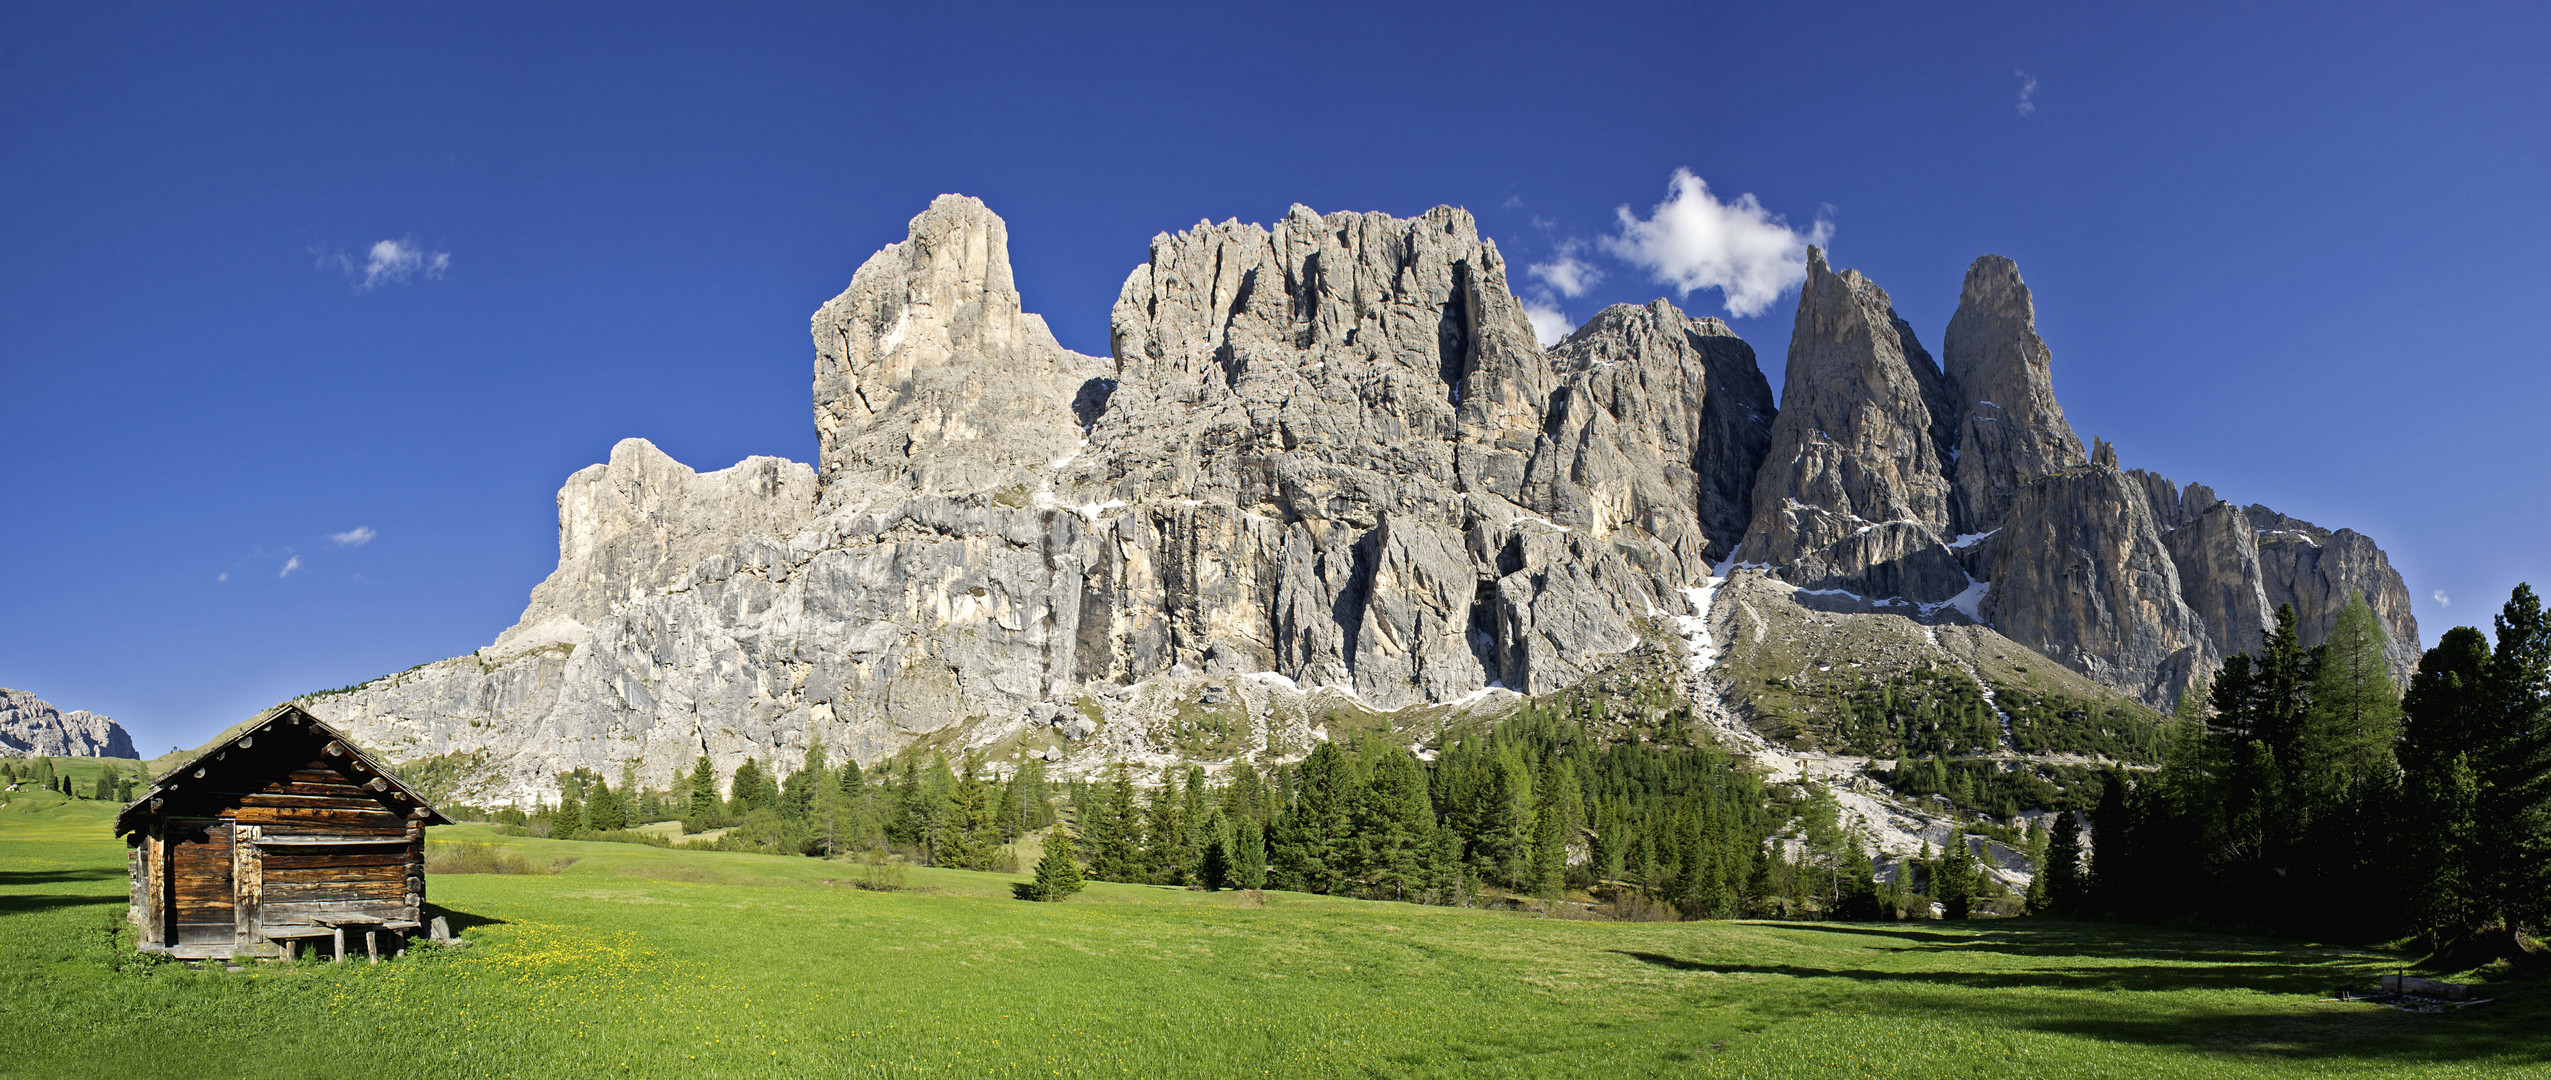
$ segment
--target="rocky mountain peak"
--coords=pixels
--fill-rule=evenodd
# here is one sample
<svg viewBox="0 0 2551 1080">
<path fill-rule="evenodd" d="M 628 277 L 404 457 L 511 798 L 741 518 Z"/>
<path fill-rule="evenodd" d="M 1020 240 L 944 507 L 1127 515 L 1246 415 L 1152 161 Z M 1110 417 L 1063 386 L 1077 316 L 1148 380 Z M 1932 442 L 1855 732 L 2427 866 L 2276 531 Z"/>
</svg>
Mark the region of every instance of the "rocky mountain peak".
<svg viewBox="0 0 2551 1080">
<path fill-rule="evenodd" d="M 710 557 L 724 553 L 739 535 L 786 537 L 812 515 L 819 497 L 814 472 L 809 466 L 770 456 L 752 456 L 726 469 L 699 474 L 642 438 L 627 438 L 614 446 L 607 462 L 571 474 L 557 496 L 560 559 L 554 572 L 534 589 L 522 617 L 482 652 L 491 659 L 582 640 L 590 628 L 626 604 L 664 588 Z"/>
<path fill-rule="evenodd" d="M 1881 289 L 1856 271 L 1832 272 L 1821 250 L 1810 248 L 1808 276 L 1798 303 L 1782 393 L 1766 457 L 1754 483 L 1752 519 L 1738 558 L 1771 565 L 1793 584 L 1929 602 L 1946 601 L 1966 589 L 1968 579 L 1941 541 L 1955 532 L 1946 440 L 1956 429 L 1945 378 Z"/>
<path fill-rule="evenodd" d="M 1966 275 L 1959 304 L 1942 340 L 1947 376 L 1957 395 L 1959 420 L 1954 469 L 1962 530 L 1980 534 L 1996 529 L 2018 487 L 2033 478 L 2088 462 L 2082 448 L 2056 399 L 2051 380 L 2051 353 L 2035 330 L 2033 300 L 2013 261 L 1989 254 L 1976 260 Z"/>
<path fill-rule="evenodd" d="M 0 688 L 0 757 L 55 757 L 64 756 L 133 758 L 140 757 L 128 732 L 112 719 L 83 710 L 61 711 L 49 702 L 25 691 Z"/>
<path fill-rule="evenodd" d="M 1013 282 L 1005 223 L 975 198 L 943 194 L 909 223 L 907 240 L 891 244 L 863 263 L 845 291 L 817 311 L 810 324 L 815 346 L 814 411 L 820 451 L 818 471 L 830 505 L 882 484 L 924 491 L 978 492 L 1037 481 L 1043 468 L 1075 451 L 1083 432 L 1073 404 L 1110 372 L 1106 361 L 1062 349 L 1041 317 L 1024 311 Z"/>
<path fill-rule="evenodd" d="M 1762 628 L 1853 625 L 1912 667 L 1993 662 L 2015 677 L 2040 653 L 2087 680 L 2162 707 L 2282 602 L 2295 603 L 2312 642 L 2350 595 L 2370 595 L 2398 650 L 2417 656 L 2406 590 L 2373 543 L 2120 467 L 2104 441 L 2085 454 L 2056 402 L 2028 288 L 2006 258 L 1973 264 L 1937 364 L 1876 283 L 1811 251 L 1777 408 L 1753 350 L 1721 323 L 1658 302 L 1608 307 L 1550 350 L 1538 347 L 1498 250 L 1466 211 L 1444 206 L 1413 218 L 1292 208 L 1272 226 L 1223 221 L 1156 236 L 1113 305 L 1109 359 L 1064 351 L 1015 293 L 1001 220 L 973 199 L 942 196 L 812 318 L 818 467 L 762 458 L 702 474 L 633 439 L 560 489 L 560 565 L 496 645 L 309 703 L 400 760 L 468 753 L 489 764 L 472 797 L 519 801 L 552 793 L 558 771 L 635 763 L 657 785 L 706 753 L 719 767 L 797 760 L 811 746 L 869 763 L 919 744 L 1068 763 L 1084 776 L 1109 757 L 1164 764 L 1299 753 L 1329 718 L 1435 705 L 1440 717 L 1660 666 L 1713 722 L 1741 725 L 1742 699 L 1711 665 L 1737 663 L 1755 688 L 1788 685 L 1778 666 L 1844 658 L 1792 654 Z M 1770 568 L 1715 573 L 1729 558 Z"/>
</svg>

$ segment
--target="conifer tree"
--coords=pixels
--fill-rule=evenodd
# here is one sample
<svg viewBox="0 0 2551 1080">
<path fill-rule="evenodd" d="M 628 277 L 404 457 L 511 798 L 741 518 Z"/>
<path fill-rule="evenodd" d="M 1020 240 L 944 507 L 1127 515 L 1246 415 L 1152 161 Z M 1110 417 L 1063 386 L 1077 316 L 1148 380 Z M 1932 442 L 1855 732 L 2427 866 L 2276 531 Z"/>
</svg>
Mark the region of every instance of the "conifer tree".
<svg viewBox="0 0 2551 1080">
<path fill-rule="evenodd" d="M 1233 870 L 1231 858 L 1231 827 L 1219 806 L 1207 810 L 1203 828 L 1197 882 L 1208 891 L 1229 887 Z"/>
<path fill-rule="evenodd" d="M 816 788 L 829 784 L 831 773 L 824 749 L 819 744 L 808 748 L 800 769 L 790 774 L 780 788 L 778 808 L 788 820 L 800 822 L 806 821 L 812 809 Z"/>
<path fill-rule="evenodd" d="M 1111 778 L 1084 830 L 1085 839 L 1090 848 L 1091 876 L 1106 881 L 1133 882 L 1141 880 L 1141 819 L 1134 786 L 1124 762 L 1110 764 Z"/>
<path fill-rule="evenodd" d="M 1180 885 L 1190 884 L 1190 854 L 1187 847 L 1189 832 L 1185 815 L 1185 804 L 1176 770 L 1164 768 L 1159 786 L 1149 791 L 1144 813 L 1144 829 L 1147 842 L 1143 850 L 1142 880 L 1157 884 Z"/>
<path fill-rule="evenodd" d="M 2077 916 L 2083 913 L 2087 894 L 2080 836 L 2081 826 L 2075 814 L 2067 809 L 2056 817 L 2049 843 L 2043 874 L 2046 879 L 2046 899 L 2049 911 L 2068 916 Z"/>
<path fill-rule="evenodd" d="M 1978 889 L 1979 868 L 1971 847 L 1968 835 L 1962 827 L 1954 830 L 1941 865 L 1940 882 L 1936 890 L 1945 908 L 1945 917 L 1952 920 L 1966 920 L 1971 916 L 1973 900 Z"/>
<path fill-rule="evenodd" d="M 2472 759 L 2476 831 L 2468 870 L 2476 928 L 2493 935 L 2498 953 L 2513 951 L 2519 930 L 2551 926 L 2551 618 L 2527 584 L 2519 584 L 2494 621 L 2496 644 L 2484 673 L 2479 710 L 2478 752 Z"/>
<path fill-rule="evenodd" d="M 585 816 L 587 828 L 596 833 L 618 832 L 628 827 L 625 808 L 620 796 L 598 777 L 591 788 L 585 804 Z"/>
<path fill-rule="evenodd" d="M 684 832 L 695 833 L 715 827 L 720 817 L 719 783 L 716 771 L 709 757 L 702 754 L 698 759 L 689 781 L 689 805 L 684 821 Z"/>
<path fill-rule="evenodd" d="M 1083 872 L 1074 856 L 1075 843 L 1065 826 L 1057 824 L 1047 834 L 1042 855 L 1034 869 L 1034 878 L 1029 887 L 1030 899 L 1058 903 L 1083 889 Z"/>
<path fill-rule="evenodd" d="M 580 786 L 572 775 L 561 776 L 561 795 L 558 803 L 551 813 L 551 837 L 558 839 L 574 839 L 581 835 L 586 829 L 582 802 L 579 797 Z"/>
<path fill-rule="evenodd" d="M 1348 860 L 1341 843 L 1348 837 L 1357 785 L 1350 762 L 1334 743 L 1324 741 L 1315 747 L 1295 771 L 1295 799 L 1291 808 L 1279 817 L 1270 855 L 1270 878 L 1281 888 L 1319 893 L 1340 893 L 1348 882 Z"/>
<path fill-rule="evenodd" d="M 1235 823 L 1232 862 L 1232 880 L 1241 889 L 1256 890 L 1265 888 L 1267 883 L 1267 858 L 1262 825 L 1258 820 L 1244 816 Z"/>
<path fill-rule="evenodd" d="M 1405 748 L 1390 745 L 1378 752 L 1354 817 L 1356 875 L 1366 882 L 1366 893 L 1374 898 L 1402 900 L 1423 896 L 1427 888 L 1427 867 L 1435 840 L 1436 824 L 1423 767 Z"/>
<path fill-rule="evenodd" d="M 735 816 L 739 818 L 758 810 L 774 809 L 777 801 L 775 786 L 758 760 L 748 757 L 737 769 L 730 781 L 730 803 Z"/>
<path fill-rule="evenodd" d="M 809 802 L 806 812 L 808 854 L 831 857 L 846 853 L 851 847 L 848 829 L 850 797 L 843 792 L 838 773 L 818 767 L 807 771 L 816 775 L 809 788 Z"/>
<path fill-rule="evenodd" d="M 2472 627 L 2458 627 L 2446 632 L 2424 655 L 2403 700 L 2404 728 L 2398 754 L 2404 770 L 2404 878 L 2411 888 L 2406 907 L 2411 926 L 2433 946 L 2460 936 L 2476 923 L 2472 901 L 2472 860 L 2478 839 L 2479 780 L 2472 761 L 2483 749 L 2484 676 L 2491 656 L 2487 637 Z"/>
</svg>

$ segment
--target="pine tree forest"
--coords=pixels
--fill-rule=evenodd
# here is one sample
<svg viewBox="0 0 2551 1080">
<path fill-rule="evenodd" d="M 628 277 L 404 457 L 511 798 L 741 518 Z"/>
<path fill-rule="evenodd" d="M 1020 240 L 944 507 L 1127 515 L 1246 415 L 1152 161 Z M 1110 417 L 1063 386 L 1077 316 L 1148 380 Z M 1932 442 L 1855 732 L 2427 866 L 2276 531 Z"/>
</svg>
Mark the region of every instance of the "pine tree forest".
<svg viewBox="0 0 2551 1080">
<path fill-rule="evenodd" d="M 1607 704 L 1584 696 L 1531 703 L 1483 730 L 1441 733 L 1419 751 L 1381 737 L 1318 742 L 1307 756 L 1263 769 L 1244 758 L 1212 773 L 1194 764 L 1149 772 L 1115 761 L 1089 779 L 1055 783 L 1035 758 L 999 772 L 975 758 L 909 755 L 867 769 L 811 751 L 798 763 L 746 761 L 724 780 L 704 757 L 668 792 L 582 770 L 560 776 L 560 803 L 513 824 L 548 835 L 672 842 L 631 827 L 672 817 L 719 849 L 834 856 L 876 852 L 930 865 L 1020 872 L 1015 842 L 1034 833 L 1065 844 L 1091 880 L 1238 889 L 1271 888 L 1421 903 L 1542 902 L 1570 896 L 1629 918 L 1968 916 L 1986 909 L 2212 924 L 2346 941 L 2418 936 L 2436 947 L 2500 954 L 2551 918 L 2551 615 L 2520 585 L 2488 633 L 2457 627 L 2426 652 L 2408 688 L 2391 685 L 2379 623 L 2361 599 L 2344 608 L 2321 644 L 2304 647 L 2292 609 L 2281 610 L 2259 653 L 2231 657 L 2183 699 L 2163 731 L 2159 767 L 2108 769 L 2054 797 L 1956 760 L 1981 708 L 1951 680 L 1912 676 L 1871 690 L 1857 707 L 1874 719 L 1864 741 L 1899 740 L 1906 755 L 1880 777 L 1907 794 L 1952 793 L 1956 803 L 2060 810 L 2035 829 L 1980 819 L 1921 856 L 1879 861 L 1822 789 L 1772 784 L 1677 724 L 1651 738 L 1606 720 Z M 2027 851 L 2036 874 L 2024 897 L 2005 896 L 1975 852 L 1986 835 Z"/>
</svg>

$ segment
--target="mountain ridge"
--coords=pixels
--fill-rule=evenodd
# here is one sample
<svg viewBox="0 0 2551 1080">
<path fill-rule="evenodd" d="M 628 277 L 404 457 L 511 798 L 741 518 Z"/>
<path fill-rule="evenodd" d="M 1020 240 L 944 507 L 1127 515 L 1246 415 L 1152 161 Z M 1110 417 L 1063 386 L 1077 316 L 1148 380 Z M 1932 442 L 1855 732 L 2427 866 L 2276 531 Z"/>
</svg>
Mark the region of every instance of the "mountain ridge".
<svg viewBox="0 0 2551 1080">
<path fill-rule="evenodd" d="M 702 474 L 633 439 L 561 488 L 561 565 L 491 647 L 314 701 L 319 713 L 400 759 L 471 753 L 487 762 L 476 798 L 530 801 L 573 766 L 665 785 L 703 753 L 726 772 L 747 757 L 793 760 L 811 745 L 868 762 L 922 744 L 1091 766 L 1111 755 L 1183 760 L 1297 753 L 1335 717 L 1476 711 L 1567 689 L 1684 622 L 1727 623 L 1706 599 L 1731 576 L 1758 580 L 1742 601 L 1945 624 L 1975 623 L 2114 692 L 2162 709 L 2290 601 L 2312 642 L 2351 595 L 2367 595 L 2391 637 L 2397 678 L 2417 654 L 2406 589 L 2373 543 L 2122 468 L 2105 443 L 2086 454 L 2057 403 L 2032 301 L 2014 263 L 1988 255 L 1970 267 L 1938 362 L 1876 284 L 1812 251 L 1779 403 L 1741 337 L 1665 302 L 1608 307 L 1549 350 L 1537 345 L 1498 252 L 1467 212 L 1446 206 L 1415 218 L 1293 209 L 1274 226 L 1206 223 L 1157 237 L 1115 302 L 1109 359 L 1064 350 L 1014 291 L 1003 223 L 976 199 L 942 195 L 812 318 L 817 463 L 761 458 Z M 1186 754 L 1173 729 L 1239 698 L 1238 742 Z M 1759 711 L 1704 667 L 1685 689 L 1702 706 L 1750 724 Z"/>
</svg>

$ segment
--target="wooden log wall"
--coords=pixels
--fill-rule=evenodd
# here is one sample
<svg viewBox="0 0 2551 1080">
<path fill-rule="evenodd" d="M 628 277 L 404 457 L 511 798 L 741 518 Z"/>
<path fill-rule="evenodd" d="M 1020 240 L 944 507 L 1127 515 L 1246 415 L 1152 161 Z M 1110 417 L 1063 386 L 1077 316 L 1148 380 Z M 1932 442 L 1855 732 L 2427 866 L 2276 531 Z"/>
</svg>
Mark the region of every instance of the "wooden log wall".
<svg viewBox="0 0 2551 1080">
<path fill-rule="evenodd" d="M 234 901 L 234 858 L 231 822 L 199 819 L 172 819 L 169 823 L 172 851 L 170 880 L 172 945 L 229 945 L 236 939 L 237 919 Z"/>
<path fill-rule="evenodd" d="M 188 957 L 282 954 L 270 939 L 332 933 L 340 925 L 416 923 L 424 914 L 424 827 L 442 818 L 321 723 L 288 707 L 154 782 L 149 798 L 118 816 L 118 829 L 128 835 L 132 917 L 142 942 Z"/>
</svg>

